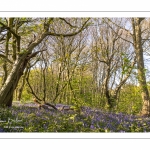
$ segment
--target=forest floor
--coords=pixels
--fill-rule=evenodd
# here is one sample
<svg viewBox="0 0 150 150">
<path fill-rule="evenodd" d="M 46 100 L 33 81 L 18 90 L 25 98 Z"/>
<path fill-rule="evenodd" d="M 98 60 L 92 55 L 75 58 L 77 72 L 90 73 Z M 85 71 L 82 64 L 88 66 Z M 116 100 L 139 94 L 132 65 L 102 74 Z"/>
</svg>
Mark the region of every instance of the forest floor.
<svg viewBox="0 0 150 150">
<path fill-rule="evenodd" d="M 70 106 L 70 105 L 57 104 L 56 107 L 59 110 L 54 110 L 54 109 L 50 107 L 47 109 L 39 109 L 37 104 L 31 103 L 26 103 L 14 102 L 12 107 L 8 109 L 9 108 L 1 108 L 0 111 L 0 132 L 150 132 L 150 118 L 141 117 L 134 115 L 129 115 L 121 113 L 116 113 L 103 111 L 99 109 L 95 109 L 88 107 L 82 107 L 82 109 L 78 109 L 72 110 Z"/>
</svg>

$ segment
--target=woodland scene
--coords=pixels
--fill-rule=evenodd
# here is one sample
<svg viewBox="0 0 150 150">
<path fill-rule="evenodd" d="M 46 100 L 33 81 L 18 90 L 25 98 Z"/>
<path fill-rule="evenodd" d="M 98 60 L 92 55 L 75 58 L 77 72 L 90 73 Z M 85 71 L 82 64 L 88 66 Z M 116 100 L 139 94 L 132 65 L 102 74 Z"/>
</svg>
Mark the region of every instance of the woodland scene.
<svg viewBox="0 0 150 150">
<path fill-rule="evenodd" d="M 105 18 L 74 18 L 63 18 L 59 17 L 51 18 L 23 18 L 0 18 L 0 132 L 150 132 L 150 69 L 149 65 L 150 61 L 150 18 Z"/>
</svg>

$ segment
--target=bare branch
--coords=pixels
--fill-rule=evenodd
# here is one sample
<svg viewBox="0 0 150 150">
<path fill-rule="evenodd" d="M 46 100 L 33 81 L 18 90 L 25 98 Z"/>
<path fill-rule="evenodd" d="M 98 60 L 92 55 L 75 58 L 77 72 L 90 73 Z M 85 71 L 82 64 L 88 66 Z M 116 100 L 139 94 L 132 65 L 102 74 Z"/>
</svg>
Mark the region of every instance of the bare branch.
<svg viewBox="0 0 150 150">
<path fill-rule="evenodd" d="M 75 26 L 68 22 L 67 20 L 63 18 L 58 18 L 61 20 L 62 20 L 71 27 L 73 28 L 77 28 L 77 26 Z"/>
<path fill-rule="evenodd" d="M 8 59 L 5 55 L 1 54 L 0 53 L 0 57 L 3 58 L 3 59 L 11 64 L 13 64 L 13 62 Z"/>
<path fill-rule="evenodd" d="M 27 59 L 30 59 L 34 57 L 39 53 L 47 50 L 39 50 L 41 51 L 37 51 L 29 55 L 28 55 Z"/>
<path fill-rule="evenodd" d="M 118 35 L 118 37 L 127 42 L 131 43 L 133 46 L 133 42 L 130 41 L 122 37 L 120 33 L 120 35 L 117 33 L 116 32 L 110 25 L 106 22 L 110 28 L 111 28 L 114 33 Z M 132 35 L 132 34 L 131 33 L 131 35 Z"/>
<path fill-rule="evenodd" d="M 3 23 L 1 21 L 0 23 L 4 28 L 5 26 L 5 30 L 6 29 L 12 33 L 17 39 L 21 37 L 14 32 L 16 31 L 14 31 L 9 27 Z"/>
<path fill-rule="evenodd" d="M 34 94 L 34 97 L 40 101 L 42 101 L 35 93 L 29 81 L 29 72 L 26 78 L 27 83 L 31 91 L 29 91 L 33 96 Z"/>
<path fill-rule="evenodd" d="M 36 39 L 33 43 L 31 43 L 28 47 L 27 49 L 30 53 L 34 48 L 35 47 L 40 43 L 44 40 L 43 39 L 47 37 L 48 36 L 56 36 L 69 37 L 74 36 L 83 31 L 88 25 L 87 23 L 90 19 L 89 17 L 84 23 L 81 28 L 77 31 L 73 33 L 63 34 L 48 32 L 47 31 L 47 30 L 44 32 L 43 33 L 40 37 L 41 38 Z"/>
<path fill-rule="evenodd" d="M 131 35 L 132 36 L 134 35 L 128 30 L 120 26 L 111 20 L 112 19 L 107 18 L 107 20 L 119 28 L 125 31 Z"/>
</svg>

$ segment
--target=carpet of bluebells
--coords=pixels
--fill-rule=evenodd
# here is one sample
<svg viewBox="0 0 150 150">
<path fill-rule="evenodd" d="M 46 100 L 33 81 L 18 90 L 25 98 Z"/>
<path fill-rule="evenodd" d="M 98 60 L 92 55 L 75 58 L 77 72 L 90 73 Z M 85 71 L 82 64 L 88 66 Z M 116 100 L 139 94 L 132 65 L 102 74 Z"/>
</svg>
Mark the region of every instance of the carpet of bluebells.
<svg viewBox="0 0 150 150">
<path fill-rule="evenodd" d="M 35 104 L 30 103 L 32 104 L 17 104 L 10 108 L 1 108 L 0 111 L 0 132 L 150 132 L 150 118 L 146 117 L 140 117 L 133 115 L 129 115 L 121 113 L 119 113 L 105 112 L 98 109 L 94 109 L 87 107 L 83 107 L 82 110 L 78 111 L 57 111 L 52 109 L 48 110 L 43 109 L 39 110 L 35 105 Z M 61 106 L 61 104 L 55 106 L 57 107 L 57 108 Z"/>
</svg>

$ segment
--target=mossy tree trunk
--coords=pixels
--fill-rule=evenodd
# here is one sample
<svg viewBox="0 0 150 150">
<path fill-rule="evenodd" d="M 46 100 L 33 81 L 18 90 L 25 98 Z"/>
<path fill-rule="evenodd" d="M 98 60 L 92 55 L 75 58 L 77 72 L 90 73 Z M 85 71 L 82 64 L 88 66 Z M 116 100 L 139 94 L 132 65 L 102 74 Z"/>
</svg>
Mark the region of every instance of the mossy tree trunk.
<svg viewBox="0 0 150 150">
<path fill-rule="evenodd" d="M 141 91 L 142 101 L 143 99 L 143 104 L 141 113 L 143 116 L 146 115 L 150 115 L 150 99 L 149 92 L 147 87 L 145 71 L 144 63 L 143 52 L 142 43 L 142 39 L 141 34 L 142 36 L 141 27 L 141 21 L 145 19 L 143 18 L 132 18 L 133 35 L 134 46 L 136 55 L 137 66 L 138 74 L 138 79 Z"/>
</svg>

